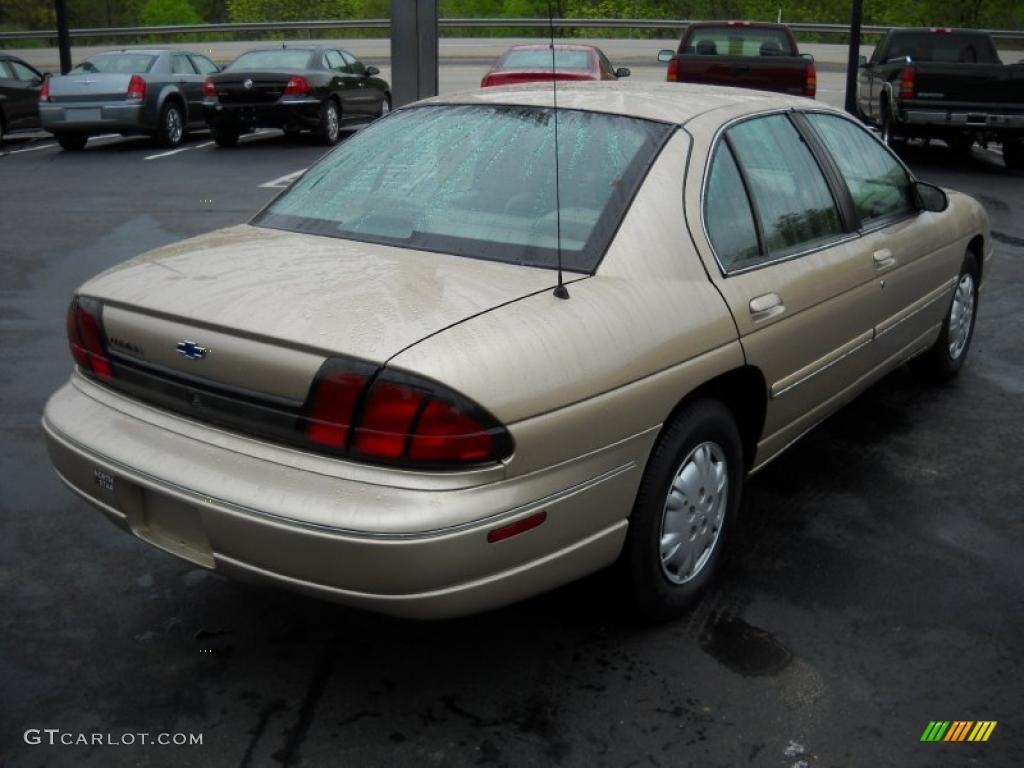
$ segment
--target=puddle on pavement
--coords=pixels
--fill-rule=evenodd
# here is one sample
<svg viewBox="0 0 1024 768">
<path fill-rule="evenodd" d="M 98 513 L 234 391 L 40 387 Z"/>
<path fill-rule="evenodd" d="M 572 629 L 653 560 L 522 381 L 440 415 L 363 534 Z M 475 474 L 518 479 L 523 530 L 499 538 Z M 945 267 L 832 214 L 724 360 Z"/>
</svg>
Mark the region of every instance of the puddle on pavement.
<svg viewBox="0 0 1024 768">
<path fill-rule="evenodd" d="M 705 625 L 699 640 L 702 649 L 726 667 L 744 676 L 764 676 L 778 674 L 792 661 L 792 654 L 767 631 L 753 626 L 735 616 L 713 614 Z"/>
</svg>

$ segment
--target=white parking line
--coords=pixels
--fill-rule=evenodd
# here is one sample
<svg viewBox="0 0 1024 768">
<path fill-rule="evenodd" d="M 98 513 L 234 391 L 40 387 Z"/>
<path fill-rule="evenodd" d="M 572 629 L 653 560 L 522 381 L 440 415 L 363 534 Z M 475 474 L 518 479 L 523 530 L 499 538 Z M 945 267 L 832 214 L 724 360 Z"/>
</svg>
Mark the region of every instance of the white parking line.
<svg viewBox="0 0 1024 768">
<path fill-rule="evenodd" d="M 304 168 L 259 185 L 260 188 L 284 188 L 288 186 L 298 178 L 306 169 Z"/>
<path fill-rule="evenodd" d="M 183 152 L 195 149 L 200 149 L 215 144 L 211 141 L 202 144 L 184 147 L 144 157 L 144 160 L 151 160 L 171 156 Z"/>
<path fill-rule="evenodd" d="M 22 149 L 0 152 L 0 156 L 4 156 L 47 149 L 57 146 L 56 144 L 46 144 L 44 145 L 36 146 Z"/>
</svg>

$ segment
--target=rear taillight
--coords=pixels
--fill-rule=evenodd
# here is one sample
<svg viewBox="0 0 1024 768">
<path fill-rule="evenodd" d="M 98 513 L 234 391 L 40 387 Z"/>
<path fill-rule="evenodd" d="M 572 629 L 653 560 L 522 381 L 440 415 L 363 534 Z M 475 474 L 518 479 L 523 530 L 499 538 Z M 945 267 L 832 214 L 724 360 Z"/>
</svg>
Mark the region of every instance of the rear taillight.
<svg viewBox="0 0 1024 768">
<path fill-rule="evenodd" d="M 679 58 L 672 58 L 668 64 L 666 76 L 666 81 L 673 82 L 677 82 L 679 79 Z"/>
<path fill-rule="evenodd" d="M 293 95 L 304 94 L 310 92 L 312 88 L 309 82 L 304 77 L 296 75 L 291 77 L 287 83 L 284 92 L 285 95 Z"/>
<path fill-rule="evenodd" d="M 373 375 L 373 367 L 357 362 L 332 359 L 325 364 L 313 385 L 302 422 L 306 438 L 311 442 L 356 459 L 415 467 L 454 467 L 502 460 L 511 453 L 511 439 L 506 430 L 487 412 L 461 395 L 436 383 L 410 374 L 388 370 Z"/>
<path fill-rule="evenodd" d="M 83 370 L 107 379 L 113 379 L 113 374 L 106 347 L 101 321 L 99 303 L 94 300 L 76 297 L 70 304 L 67 315 L 67 331 L 71 352 L 76 362 Z"/>
<path fill-rule="evenodd" d="M 805 69 L 804 95 L 810 98 L 814 98 L 816 94 L 816 69 L 813 61 L 807 61 Z"/>
<path fill-rule="evenodd" d="M 483 77 L 481 81 L 480 87 L 483 88 L 491 86 L 491 74 L 489 73 Z"/>
<path fill-rule="evenodd" d="M 205 97 L 216 97 L 217 93 L 215 84 L 212 78 L 209 77 L 205 79 L 203 89 Z"/>
<path fill-rule="evenodd" d="M 916 80 L 916 67 L 909 65 L 904 67 L 900 77 L 898 96 L 899 99 L 913 99 L 915 96 Z"/>
<path fill-rule="evenodd" d="M 45 78 L 42 84 L 39 95 L 39 102 L 50 102 L 50 83 L 49 78 Z"/>
<path fill-rule="evenodd" d="M 146 90 L 146 84 L 144 79 L 138 74 L 133 74 L 130 79 L 126 94 L 128 100 L 141 100 L 145 98 Z"/>
</svg>

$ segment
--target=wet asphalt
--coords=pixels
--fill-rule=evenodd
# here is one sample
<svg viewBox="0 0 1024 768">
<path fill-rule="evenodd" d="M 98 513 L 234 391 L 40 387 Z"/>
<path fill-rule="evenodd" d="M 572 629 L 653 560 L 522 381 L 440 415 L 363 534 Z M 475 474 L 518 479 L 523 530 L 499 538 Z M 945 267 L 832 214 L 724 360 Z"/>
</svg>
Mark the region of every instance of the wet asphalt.
<svg viewBox="0 0 1024 768">
<path fill-rule="evenodd" d="M 0 156 L 0 737 L 0 766 L 550 766 L 1018 766 L 1024 741 L 1024 297 L 1024 176 L 1004 170 L 996 154 L 978 149 L 968 161 L 956 161 L 941 148 L 910 148 L 904 156 L 922 178 L 976 194 L 992 215 L 995 257 L 967 367 L 954 383 L 933 388 L 903 369 L 883 380 L 750 481 L 718 586 L 687 616 L 662 626 L 637 626 L 614 609 L 607 573 L 507 609 L 451 622 L 415 623 L 373 616 L 295 595 L 226 581 L 118 532 L 61 485 L 48 465 L 39 424 L 43 403 L 71 371 L 62 322 L 69 294 L 84 279 L 143 250 L 247 219 L 276 192 L 260 185 L 308 165 L 322 150 L 271 134 L 233 151 L 217 151 L 199 135 L 179 154 L 145 160 L 161 151 L 144 139 L 106 138 L 77 156 L 19 138 L 2 149 L 33 150 Z M 27 744 L 25 730 L 50 728 L 69 734 L 202 733 L 202 746 Z M 920 743 L 923 730 L 934 720 L 997 720 L 987 743 Z"/>
</svg>

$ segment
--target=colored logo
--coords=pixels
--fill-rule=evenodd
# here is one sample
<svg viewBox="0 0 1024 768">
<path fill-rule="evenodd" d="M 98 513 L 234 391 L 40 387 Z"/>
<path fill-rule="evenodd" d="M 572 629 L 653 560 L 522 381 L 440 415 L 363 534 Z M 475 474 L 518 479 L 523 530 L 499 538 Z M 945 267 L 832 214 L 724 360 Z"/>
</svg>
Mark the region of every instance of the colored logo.
<svg viewBox="0 0 1024 768">
<path fill-rule="evenodd" d="M 190 340 L 184 340 L 177 343 L 176 349 L 178 353 L 190 359 L 203 359 L 212 350 L 201 346 L 195 342 Z"/>
<path fill-rule="evenodd" d="M 949 741 L 963 742 L 964 741 L 977 742 L 988 741 L 998 721 L 930 721 L 920 739 L 922 742 Z"/>
</svg>

